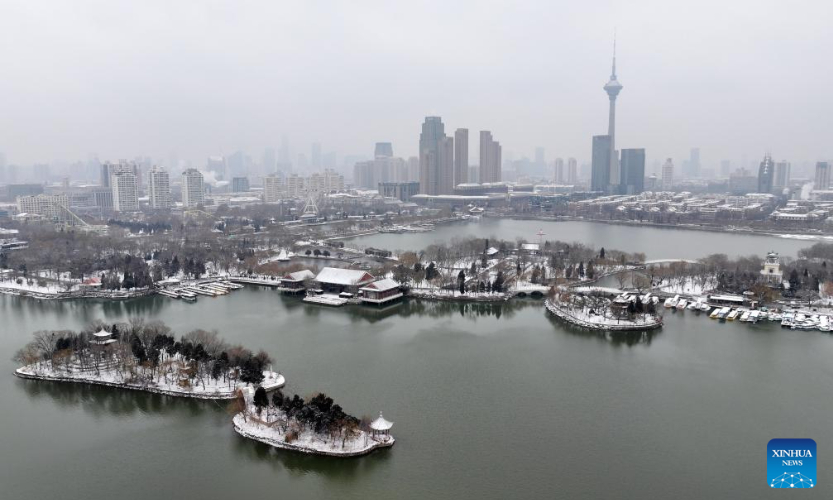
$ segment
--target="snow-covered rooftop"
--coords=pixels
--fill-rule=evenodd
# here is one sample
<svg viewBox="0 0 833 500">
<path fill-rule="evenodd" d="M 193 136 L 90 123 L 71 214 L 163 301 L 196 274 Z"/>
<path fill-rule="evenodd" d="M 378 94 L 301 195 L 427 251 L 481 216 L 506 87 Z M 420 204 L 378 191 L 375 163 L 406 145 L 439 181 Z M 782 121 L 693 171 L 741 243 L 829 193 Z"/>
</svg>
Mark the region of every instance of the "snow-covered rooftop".
<svg viewBox="0 0 833 500">
<path fill-rule="evenodd" d="M 380 431 L 385 431 L 391 429 L 393 422 L 388 421 L 384 419 L 381 411 L 379 417 L 370 424 L 370 426 L 373 430 Z"/>
<path fill-rule="evenodd" d="M 298 281 L 302 281 L 307 279 L 311 279 L 315 278 L 315 274 L 309 270 L 302 270 L 286 274 L 283 278 L 285 280 Z"/>
<path fill-rule="evenodd" d="M 371 283 L 360 289 L 362 290 L 385 291 L 400 287 L 400 284 L 398 282 L 390 278 L 387 278 Z"/>
<path fill-rule="evenodd" d="M 370 273 L 362 270 L 343 269 L 339 268 L 325 267 L 319 273 L 315 279 L 319 282 L 348 286 L 361 284 L 375 279 Z"/>
<path fill-rule="evenodd" d="M 111 333 L 106 331 L 103 328 L 98 331 L 92 334 L 96 337 L 102 338 L 105 337 L 110 337 Z"/>
</svg>

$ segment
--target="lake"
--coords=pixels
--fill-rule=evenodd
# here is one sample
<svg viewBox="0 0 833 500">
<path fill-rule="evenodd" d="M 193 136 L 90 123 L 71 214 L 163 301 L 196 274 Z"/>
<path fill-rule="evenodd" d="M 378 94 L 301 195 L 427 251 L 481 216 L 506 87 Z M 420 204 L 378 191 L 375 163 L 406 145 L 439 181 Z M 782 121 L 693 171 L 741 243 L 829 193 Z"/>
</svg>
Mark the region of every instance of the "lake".
<svg viewBox="0 0 833 500">
<path fill-rule="evenodd" d="M 546 315 L 540 302 L 524 301 L 487 306 L 409 301 L 382 312 L 356 306 L 334 309 L 308 305 L 265 288 L 249 287 L 227 295 L 190 304 L 157 296 L 121 302 L 46 302 L 1 295 L 0 394 L 4 408 L 0 418 L 0 479 L 4 498 L 134 499 L 157 498 L 345 498 L 381 499 L 470 498 L 716 498 L 757 499 L 782 495 L 767 488 L 766 443 L 774 437 L 814 437 L 824 458 L 833 448 L 833 364 L 833 337 L 826 333 L 784 330 L 773 324 L 720 323 L 690 312 L 666 313 L 666 326 L 656 334 L 609 338 L 568 328 Z M 194 328 L 218 329 L 227 340 L 270 352 L 289 383 L 284 392 L 306 395 L 322 390 L 356 416 L 384 414 L 394 424 L 395 447 L 362 458 L 341 460 L 278 451 L 235 435 L 224 403 L 189 400 L 98 387 L 21 380 L 14 377 L 11 356 L 38 329 L 79 328 L 92 320 L 121 321 L 133 316 L 163 320 L 180 335 Z M 820 469 L 817 494 L 828 499 L 833 493 L 827 469 Z"/>
</svg>

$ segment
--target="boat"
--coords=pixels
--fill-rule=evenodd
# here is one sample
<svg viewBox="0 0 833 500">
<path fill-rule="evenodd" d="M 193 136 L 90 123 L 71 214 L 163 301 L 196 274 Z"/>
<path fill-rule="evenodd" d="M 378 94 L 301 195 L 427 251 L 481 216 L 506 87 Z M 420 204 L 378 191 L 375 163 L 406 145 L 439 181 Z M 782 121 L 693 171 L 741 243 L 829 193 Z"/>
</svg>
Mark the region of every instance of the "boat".
<svg viewBox="0 0 833 500">
<path fill-rule="evenodd" d="M 685 299 L 680 299 L 677 304 L 676 307 L 678 310 L 684 310 L 686 307 L 688 303 L 687 302 Z"/>
<path fill-rule="evenodd" d="M 744 311 L 739 319 L 739 321 L 744 322 L 746 322 L 750 320 L 751 311 L 747 310 L 748 311 Z"/>
<path fill-rule="evenodd" d="M 690 310 L 700 311 L 699 310 L 699 301 L 689 301 L 689 302 L 686 308 Z"/>
<path fill-rule="evenodd" d="M 181 299 L 187 302 L 195 302 L 198 300 L 197 299 L 196 295 L 193 294 L 189 295 L 182 295 Z"/>
<path fill-rule="evenodd" d="M 759 311 L 751 311 L 749 316 L 748 321 L 752 323 L 757 323 L 759 320 L 763 315 L 764 314 Z"/>
<path fill-rule="evenodd" d="M 706 302 L 701 302 L 699 308 L 700 310 L 704 312 L 708 312 L 711 308 Z"/>
<path fill-rule="evenodd" d="M 719 310 L 718 315 L 717 314 L 718 319 L 725 320 L 727 316 L 731 311 L 731 307 L 724 307 Z"/>
<path fill-rule="evenodd" d="M 729 321 L 733 321 L 738 317 L 739 313 L 739 311 L 737 310 L 731 310 L 731 311 L 726 317 L 727 320 Z"/>
<path fill-rule="evenodd" d="M 828 332 L 831 330 L 830 326 L 829 317 L 825 315 L 821 315 L 823 316 L 820 316 L 819 327 L 818 327 L 820 331 L 824 332 Z"/>
<path fill-rule="evenodd" d="M 675 295 L 673 298 L 669 298 L 665 300 L 664 305 L 664 307 L 668 308 L 672 308 L 676 307 L 679 300 L 679 295 Z"/>
<path fill-rule="evenodd" d="M 794 314 L 790 312 L 786 312 L 782 314 L 781 326 L 785 328 L 791 328 L 792 324 L 794 320 Z"/>
</svg>

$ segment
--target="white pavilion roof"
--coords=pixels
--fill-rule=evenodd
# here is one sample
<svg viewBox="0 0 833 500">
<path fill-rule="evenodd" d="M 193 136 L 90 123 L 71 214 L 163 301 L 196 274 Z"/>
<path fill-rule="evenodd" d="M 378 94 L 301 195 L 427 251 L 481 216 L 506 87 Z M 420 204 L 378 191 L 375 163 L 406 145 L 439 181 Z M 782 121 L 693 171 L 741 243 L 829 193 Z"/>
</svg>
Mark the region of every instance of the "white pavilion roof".
<svg viewBox="0 0 833 500">
<path fill-rule="evenodd" d="M 398 282 L 390 278 L 386 278 L 367 285 L 359 290 L 371 290 L 380 292 L 389 290 L 400 287 L 400 285 Z"/>
<path fill-rule="evenodd" d="M 323 283 L 329 283 L 346 286 L 356 285 L 367 281 L 371 281 L 375 278 L 368 272 L 361 270 L 344 269 L 340 268 L 324 267 L 316 277 L 316 281 Z"/>
<path fill-rule="evenodd" d="M 112 333 L 108 332 L 102 328 L 98 331 L 92 334 L 96 337 L 108 337 L 112 335 L 110 334 Z"/>
<path fill-rule="evenodd" d="M 391 429 L 393 422 L 388 421 L 383 418 L 382 412 L 380 412 L 380 416 L 370 424 L 371 429 L 378 431 L 385 431 Z"/>
</svg>

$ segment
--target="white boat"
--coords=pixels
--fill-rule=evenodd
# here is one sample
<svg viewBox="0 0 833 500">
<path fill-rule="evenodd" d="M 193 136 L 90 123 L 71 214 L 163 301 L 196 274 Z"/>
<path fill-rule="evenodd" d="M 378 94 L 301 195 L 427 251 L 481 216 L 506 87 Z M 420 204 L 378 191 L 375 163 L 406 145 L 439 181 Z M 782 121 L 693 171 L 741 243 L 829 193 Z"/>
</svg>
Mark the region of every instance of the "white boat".
<svg viewBox="0 0 833 500">
<path fill-rule="evenodd" d="M 724 307 L 719 310 L 718 315 L 718 319 L 726 319 L 728 314 L 730 314 L 732 308 L 728 307 Z"/>
<path fill-rule="evenodd" d="M 729 321 L 732 321 L 738 316 L 739 312 L 738 310 L 733 310 L 727 315 L 726 319 Z"/>
<path fill-rule="evenodd" d="M 664 306 L 667 308 L 672 308 L 676 307 L 678 302 L 679 302 L 679 295 L 676 295 L 672 298 L 666 299 L 665 303 L 664 301 Z"/>
<path fill-rule="evenodd" d="M 790 312 L 786 312 L 782 314 L 781 326 L 785 328 L 791 328 L 792 324 L 794 320 L 794 314 Z"/>
<path fill-rule="evenodd" d="M 688 303 L 687 302 L 685 299 L 680 299 L 677 304 L 676 307 L 678 310 L 684 310 L 686 307 Z"/>
<path fill-rule="evenodd" d="M 744 311 L 739 319 L 739 321 L 744 322 L 746 322 L 750 320 L 751 311 L 747 310 L 745 311 Z"/>
<path fill-rule="evenodd" d="M 763 314 L 759 311 L 755 310 L 756 311 L 751 311 L 749 316 L 748 321 L 756 324 Z"/>
<path fill-rule="evenodd" d="M 829 317 L 824 315 L 822 315 L 821 317 L 820 315 L 819 327 L 818 327 L 820 331 L 827 332 L 831 331 L 830 330 L 830 326 Z"/>
<path fill-rule="evenodd" d="M 700 303 L 699 309 L 704 312 L 708 312 L 711 308 L 706 302 L 701 302 L 703 303 Z"/>
<path fill-rule="evenodd" d="M 719 308 L 715 308 L 711 313 L 709 316 L 710 319 L 717 319 L 719 314 L 721 310 Z"/>
</svg>

